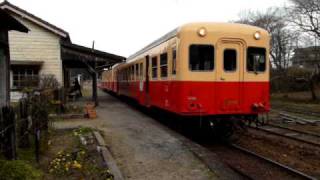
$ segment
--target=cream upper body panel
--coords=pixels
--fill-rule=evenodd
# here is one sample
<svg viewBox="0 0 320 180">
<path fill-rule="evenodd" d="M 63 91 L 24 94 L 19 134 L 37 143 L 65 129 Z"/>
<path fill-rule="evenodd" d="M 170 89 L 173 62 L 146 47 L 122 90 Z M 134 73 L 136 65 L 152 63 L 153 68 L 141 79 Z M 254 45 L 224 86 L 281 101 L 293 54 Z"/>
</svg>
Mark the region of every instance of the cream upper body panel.
<svg viewBox="0 0 320 180">
<path fill-rule="evenodd" d="M 147 68 L 149 68 L 149 77 L 152 76 L 151 58 L 156 56 L 158 57 L 157 64 L 157 78 L 150 78 L 150 81 L 164 81 L 168 80 L 181 81 L 202 81 L 206 82 L 219 81 L 226 78 L 225 82 L 234 81 L 263 82 L 269 81 L 269 72 L 270 68 L 269 53 L 269 44 L 270 38 L 269 34 L 266 30 L 256 27 L 247 25 L 231 23 L 191 23 L 182 26 L 167 34 L 127 59 L 127 61 L 115 67 L 113 70 L 120 71 L 126 69 L 128 70 L 133 64 L 143 63 L 143 80 L 145 80 L 145 73 Z M 189 50 L 190 46 L 195 44 L 210 45 L 214 46 L 214 67 L 212 71 L 191 71 L 189 65 Z M 265 48 L 266 64 L 265 71 L 261 72 L 251 72 L 247 70 L 247 49 L 251 47 Z M 222 52 L 223 48 L 232 48 L 237 49 L 238 54 L 237 73 L 226 73 L 222 71 L 223 59 Z M 168 52 L 168 77 L 164 78 L 160 78 L 160 54 Z M 176 48 L 177 52 L 176 59 L 176 74 L 171 74 L 172 66 L 172 48 Z M 205 36 L 200 36 L 198 31 L 204 27 L 206 34 Z M 149 67 L 146 67 L 145 56 L 149 56 Z M 258 32 L 260 36 L 258 40 L 253 36 Z M 135 80 L 129 77 L 129 81 Z"/>
<path fill-rule="evenodd" d="M 222 67 L 221 67 L 223 59 L 221 56 L 221 46 L 222 42 L 226 44 L 230 41 L 230 46 L 237 44 L 241 44 L 242 50 L 238 54 L 240 62 L 238 62 L 239 73 L 240 78 L 239 80 L 238 75 L 234 77 L 230 77 L 228 81 L 247 81 L 251 82 L 264 81 L 269 81 L 269 45 L 270 37 L 267 31 L 257 27 L 239 24 L 227 23 L 193 23 L 182 26 L 179 33 L 180 40 L 180 70 L 179 80 L 184 81 L 220 81 L 220 75 Z M 211 71 L 191 71 L 189 67 L 189 47 L 194 44 L 198 44 L 213 45 L 214 49 L 214 69 Z M 258 47 L 266 49 L 266 71 L 257 73 L 247 71 L 246 67 L 247 51 L 248 47 Z M 207 34 L 203 37 L 199 36 L 198 32 L 200 28 L 205 28 Z M 254 39 L 254 35 L 257 31 L 261 36 L 259 40 Z"/>
</svg>

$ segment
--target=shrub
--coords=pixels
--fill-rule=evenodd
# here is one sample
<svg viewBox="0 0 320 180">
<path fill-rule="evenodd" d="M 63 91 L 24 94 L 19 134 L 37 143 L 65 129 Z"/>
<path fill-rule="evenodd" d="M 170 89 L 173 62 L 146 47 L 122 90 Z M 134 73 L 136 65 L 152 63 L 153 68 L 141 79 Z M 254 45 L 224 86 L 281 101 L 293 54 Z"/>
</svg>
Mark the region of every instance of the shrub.
<svg viewBox="0 0 320 180">
<path fill-rule="evenodd" d="M 42 174 L 38 169 L 37 171 L 34 167 L 27 163 L 28 162 L 18 160 L 14 161 L 10 161 L 0 160 L 0 175 L 1 179 L 20 180 L 34 180 L 41 179 L 42 175 Z"/>
</svg>

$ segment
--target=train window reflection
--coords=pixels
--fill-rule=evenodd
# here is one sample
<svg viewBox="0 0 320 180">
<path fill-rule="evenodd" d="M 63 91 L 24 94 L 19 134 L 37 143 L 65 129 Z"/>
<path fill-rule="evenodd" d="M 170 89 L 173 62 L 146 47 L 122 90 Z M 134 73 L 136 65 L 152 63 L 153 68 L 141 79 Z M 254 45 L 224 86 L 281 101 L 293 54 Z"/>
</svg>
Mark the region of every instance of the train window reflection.
<svg viewBox="0 0 320 180">
<path fill-rule="evenodd" d="M 214 69 L 214 47 L 211 45 L 191 45 L 189 49 L 189 66 L 190 70 L 195 71 L 209 71 Z"/>
<path fill-rule="evenodd" d="M 226 49 L 224 52 L 224 70 L 227 71 L 235 71 L 237 68 L 237 51 L 233 49 Z"/>
<path fill-rule="evenodd" d="M 247 58 L 247 69 L 248 71 L 259 72 L 264 72 L 266 68 L 266 49 L 264 48 L 260 48 L 250 47 L 249 49 L 248 47 Z"/>
</svg>

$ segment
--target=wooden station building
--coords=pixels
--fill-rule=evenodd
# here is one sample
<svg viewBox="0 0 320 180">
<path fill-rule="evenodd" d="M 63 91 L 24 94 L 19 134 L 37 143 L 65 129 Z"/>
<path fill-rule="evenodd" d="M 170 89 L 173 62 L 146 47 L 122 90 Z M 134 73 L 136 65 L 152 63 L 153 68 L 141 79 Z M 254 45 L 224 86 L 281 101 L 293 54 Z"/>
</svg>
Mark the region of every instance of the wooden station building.
<svg viewBox="0 0 320 180">
<path fill-rule="evenodd" d="M 0 8 L 8 13 L 30 30 L 28 34 L 17 32 L 9 32 L 9 42 L 11 61 L 11 82 L 10 80 L 11 96 L 14 99 L 19 99 L 21 95 L 21 90 L 25 87 L 35 87 L 39 86 L 40 78 L 46 75 L 53 75 L 57 80 L 61 87 L 68 88 L 70 81 L 69 72 L 74 68 L 84 68 L 91 74 L 93 82 L 93 89 L 96 89 L 97 81 L 97 74 L 101 68 L 111 66 L 126 59 L 124 57 L 100 51 L 74 44 L 71 41 L 69 33 L 62 29 L 6 1 L 0 4 Z M 96 91 L 92 94 L 96 96 Z"/>
<path fill-rule="evenodd" d="M 0 9 L 0 23 L 1 21 L 0 28 L 0 107 L 7 105 L 9 105 L 9 91 L 10 87 L 9 86 L 10 81 L 9 83 L 10 56 L 9 49 L 8 32 L 12 30 L 18 31 L 22 33 L 26 33 L 28 32 L 28 28 L 27 28 L 14 18 L 4 11 Z"/>
</svg>

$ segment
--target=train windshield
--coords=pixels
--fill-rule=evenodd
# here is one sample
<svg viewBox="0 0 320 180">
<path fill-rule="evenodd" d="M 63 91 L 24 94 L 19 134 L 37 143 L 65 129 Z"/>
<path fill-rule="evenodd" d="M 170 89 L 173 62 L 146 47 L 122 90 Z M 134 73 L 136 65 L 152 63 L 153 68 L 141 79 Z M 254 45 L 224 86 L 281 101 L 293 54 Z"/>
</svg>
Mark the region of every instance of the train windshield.
<svg viewBox="0 0 320 180">
<path fill-rule="evenodd" d="M 247 52 L 247 69 L 248 71 L 257 72 L 264 72 L 266 68 L 266 50 L 265 48 L 261 48 L 249 47 Z"/>
<path fill-rule="evenodd" d="M 190 70 L 195 71 L 210 71 L 214 69 L 214 47 L 211 45 L 191 45 L 189 49 L 189 66 Z"/>
</svg>

